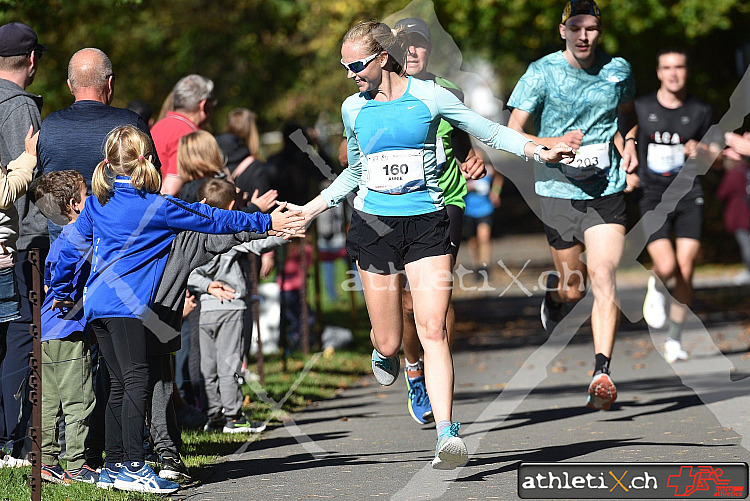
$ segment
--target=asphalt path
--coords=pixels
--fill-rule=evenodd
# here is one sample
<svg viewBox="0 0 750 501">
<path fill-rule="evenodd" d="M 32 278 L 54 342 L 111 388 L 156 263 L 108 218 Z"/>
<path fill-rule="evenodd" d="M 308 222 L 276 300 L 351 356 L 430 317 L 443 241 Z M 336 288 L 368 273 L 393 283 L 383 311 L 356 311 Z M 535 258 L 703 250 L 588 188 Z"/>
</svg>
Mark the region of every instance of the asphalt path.
<svg viewBox="0 0 750 501">
<path fill-rule="evenodd" d="M 584 317 L 570 319 L 573 327 L 548 337 L 543 333 L 537 316 L 540 296 L 478 297 L 456 300 L 459 333 L 455 346 L 455 393 L 454 420 L 462 422 L 461 432 L 472 454 L 467 466 L 448 473 L 430 469 L 436 438 L 434 427 L 417 425 L 408 414 L 403 374 L 392 387 L 380 387 L 371 375 L 333 399 L 314 404 L 219 463 L 198 473 L 203 485 L 180 493 L 175 497 L 204 500 L 343 499 L 518 499 L 517 472 L 520 462 L 750 462 L 750 357 L 744 328 L 747 290 L 725 286 L 698 291 L 697 307 L 683 336 L 683 345 L 691 354 L 691 361 L 668 365 L 660 354 L 666 331 L 650 332 L 643 320 L 632 323 L 644 295 L 640 289 L 622 291 L 623 310 L 629 313 L 621 325 L 611 371 L 618 390 L 618 399 L 609 412 L 589 410 L 584 405 L 593 367 L 591 334 Z"/>
</svg>

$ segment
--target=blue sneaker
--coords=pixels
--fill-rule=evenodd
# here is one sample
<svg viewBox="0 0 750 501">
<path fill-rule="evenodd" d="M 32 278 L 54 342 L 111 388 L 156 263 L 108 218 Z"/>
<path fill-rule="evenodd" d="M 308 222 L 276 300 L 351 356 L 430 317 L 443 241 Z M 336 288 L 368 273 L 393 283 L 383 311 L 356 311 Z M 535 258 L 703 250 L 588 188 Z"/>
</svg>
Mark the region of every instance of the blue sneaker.
<svg viewBox="0 0 750 501">
<path fill-rule="evenodd" d="M 433 469 L 446 470 L 451 470 L 464 465 L 468 462 L 468 450 L 462 439 L 457 435 L 460 428 L 460 423 L 456 422 L 448 426 L 443 431 L 438 437 L 435 456 L 432 462 Z"/>
<path fill-rule="evenodd" d="M 130 463 L 135 467 L 139 467 L 138 471 L 132 471 L 124 464 L 114 482 L 114 487 L 119 490 L 160 494 L 170 494 L 178 490 L 179 484 L 159 477 L 147 464 L 138 462 Z"/>
<path fill-rule="evenodd" d="M 116 463 L 117 470 L 106 467 L 106 465 L 102 467 L 99 473 L 99 478 L 96 484 L 98 487 L 107 490 L 112 490 L 114 486 L 115 479 L 116 479 L 122 466 L 122 463 Z"/>
<path fill-rule="evenodd" d="M 400 370 L 400 360 L 398 355 L 389 358 L 385 358 L 380 355 L 378 351 L 374 349 L 372 353 L 372 368 L 374 376 L 379 383 L 384 386 L 391 386 L 396 380 Z"/>
<path fill-rule="evenodd" d="M 406 375 L 406 381 L 408 393 L 408 410 L 414 420 L 421 424 L 426 424 L 433 421 L 434 419 L 428 394 L 427 394 L 424 376 L 414 378 L 410 378 Z"/>
<path fill-rule="evenodd" d="M 87 465 L 84 464 L 81 468 L 72 470 L 66 470 L 65 475 L 70 483 L 77 482 L 93 484 L 98 484 L 99 474 L 94 470 Z"/>
</svg>

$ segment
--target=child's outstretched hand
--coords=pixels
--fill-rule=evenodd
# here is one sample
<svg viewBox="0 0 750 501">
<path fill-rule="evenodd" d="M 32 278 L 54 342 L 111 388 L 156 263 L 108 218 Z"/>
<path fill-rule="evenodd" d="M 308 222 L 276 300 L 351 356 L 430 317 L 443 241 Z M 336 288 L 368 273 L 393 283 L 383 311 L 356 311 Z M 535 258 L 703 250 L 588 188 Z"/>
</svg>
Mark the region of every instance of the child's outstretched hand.
<svg viewBox="0 0 750 501">
<path fill-rule="evenodd" d="M 250 202 L 258 207 L 261 212 L 266 212 L 271 209 L 274 205 L 276 201 L 278 194 L 278 190 L 269 190 L 262 195 L 259 196 L 259 190 L 256 189 L 251 197 Z"/>
<path fill-rule="evenodd" d="M 289 238 L 300 233 L 304 234 L 306 218 L 301 211 L 295 210 L 285 210 L 287 206 L 286 202 L 277 202 L 278 206 L 271 214 L 272 220 L 272 229 L 275 233 L 285 238 Z"/>
</svg>

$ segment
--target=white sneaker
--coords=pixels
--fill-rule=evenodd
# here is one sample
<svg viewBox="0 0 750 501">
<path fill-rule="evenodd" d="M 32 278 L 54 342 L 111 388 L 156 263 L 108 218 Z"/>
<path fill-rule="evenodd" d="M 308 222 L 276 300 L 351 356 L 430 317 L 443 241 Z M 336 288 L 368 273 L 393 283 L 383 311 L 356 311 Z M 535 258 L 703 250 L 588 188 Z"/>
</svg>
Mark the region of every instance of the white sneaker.
<svg viewBox="0 0 750 501">
<path fill-rule="evenodd" d="M 664 345 L 664 357 L 666 361 L 670 364 L 674 363 L 677 360 L 687 360 L 689 357 L 688 353 L 682 350 L 680 341 L 672 339 L 667 339 Z"/>
<path fill-rule="evenodd" d="M 746 285 L 750 284 L 750 270 L 745 269 L 741 272 L 733 277 L 732 280 L 734 284 L 739 286 Z"/>
<path fill-rule="evenodd" d="M 16 458 L 9 455 L 7 455 L 2 459 L 3 463 L 2 467 L 14 468 L 31 466 L 31 462 L 25 459 Z"/>
<path fill-rule="evenodd" d="M 666 307 L 667 303 L 665 295 L 657 289 L 655 277 L 653 275 L 649 277 L 646 296 L 644 301 L 643 310 L 643 315 L 645 320 L 650 327 L 657 329 L 663 328 L 667 320 Z"/>
</svg>

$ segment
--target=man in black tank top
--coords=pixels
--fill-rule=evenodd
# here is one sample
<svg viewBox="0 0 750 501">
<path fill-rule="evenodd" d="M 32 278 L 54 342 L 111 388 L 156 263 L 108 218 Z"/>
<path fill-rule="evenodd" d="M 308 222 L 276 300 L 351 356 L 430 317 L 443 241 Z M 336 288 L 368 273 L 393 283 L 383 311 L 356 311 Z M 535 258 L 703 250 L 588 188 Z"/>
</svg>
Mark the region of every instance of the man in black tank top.
<svg viewBox="0 0 750 501">
<path fill-rule="evenodd" d="M 681 48 L 661 49 L 657 56 L 657 75 L 661 86 L 656 92 L 636 98 L 635 105 L 638 122 L 638 143 L 639 167 L 637 175 L 627 184 L 636 185 L 639 179 L 644 193 L 639 203 L 641 216 L 652 210 L 660 211 L 659 204 L 668 201 L 664 196 L 665 192 L 678 175 L 692 181 L 693 185 L 689 192 L 679 200 L 661 228 L 648 236 L 647 249 L 652 260 L 654 273 L 664 285 L 674 277 L 673 297 L 677 300 L 668 305 L 667 295 L 660 291 L 654 276 L 649 277 L 647 296 L 643 307 L 644 319 L 653 328 L 668 327 L 668 338 L 664 347 L 664 356 L 668 363 L 688 359 L 688 354 L 681 348 L 680 335 L 687 308 L 693 297 L 692 280 L 694 265 L 700 246 L 703 199 L 702 187 L 696 176 L 694 161 L 685 166 L 687 158 L 692 154 L 711 125 L 712 115 L 709 105 L 687 93 L 688 56 Z M 673 232 L 675 239 L 674 247 L 670 238 Z"/>
</svg>

